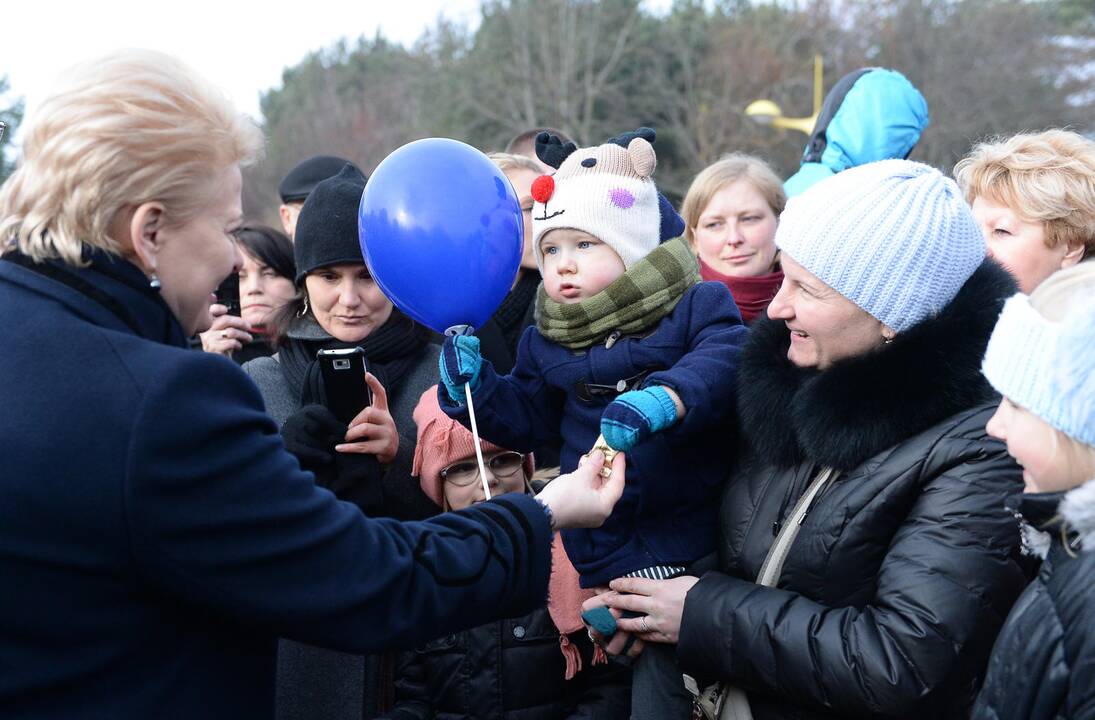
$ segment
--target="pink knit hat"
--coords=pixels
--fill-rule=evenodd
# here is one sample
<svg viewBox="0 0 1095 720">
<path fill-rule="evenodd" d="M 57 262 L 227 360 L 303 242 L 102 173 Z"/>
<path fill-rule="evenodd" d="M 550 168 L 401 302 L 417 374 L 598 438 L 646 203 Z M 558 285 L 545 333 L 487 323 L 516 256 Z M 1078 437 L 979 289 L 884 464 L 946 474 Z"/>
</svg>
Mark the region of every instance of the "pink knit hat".
<svg viewBox="0 0 1095 720">
<path fill-rule="evenodd" d="M 417 428 L 417 440 L 411 475 L 418 477 L 423 491 L 439 507 L 444 507 L 443 481 L 439 472 L 452 462 L 475 455 L 473 434 L 458 422 L 450 418 L 441 410 L 437 398 L 437 386 L 431 386 L 422 395 L 413 415 Z M 507 450 L 480 438 L 483 453 L 501 452 Z M 533 471 L 533 457 L 531 453 L 525 455 L 524 469 L 527 478 L 531 478 Z"/>
</svg>

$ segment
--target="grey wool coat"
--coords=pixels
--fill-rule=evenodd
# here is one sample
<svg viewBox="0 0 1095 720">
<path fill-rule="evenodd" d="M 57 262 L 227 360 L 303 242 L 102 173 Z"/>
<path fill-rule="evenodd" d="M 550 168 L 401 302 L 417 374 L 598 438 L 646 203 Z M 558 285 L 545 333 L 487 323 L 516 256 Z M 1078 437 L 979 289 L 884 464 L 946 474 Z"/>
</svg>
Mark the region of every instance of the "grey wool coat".
<svg viewBox="0 0 1095 720">
<path fill-rule="evenodd" d="M 392 657 L 380 655 L 357 656 L 282 639 L 278 647 L 276 686 L 276 717 L 280 720 L 358 720 L 374 717 L 390 703 Z M 400 437 L 400 449 L 384 475 L 385 495 L 395 500 L 391 515 L 403 518 L 420 518 L 435 514 L 437 510 L 421 491 L 411 472 L 417 434 L 412 415 L 422 393 L 438 382 L 438 346 L 426 343 L 419 358 L 398 387 L 387 388 L 389 408 Z M 275 354 L 244 363 L 243 368 L 259 387 L 268 413 L 280 427 L 300 406 L 300 398 L 295 395 Z M 319 325 L 307 325 L 293 330 L 305 339 L 324 339 Z"/>
</svg>

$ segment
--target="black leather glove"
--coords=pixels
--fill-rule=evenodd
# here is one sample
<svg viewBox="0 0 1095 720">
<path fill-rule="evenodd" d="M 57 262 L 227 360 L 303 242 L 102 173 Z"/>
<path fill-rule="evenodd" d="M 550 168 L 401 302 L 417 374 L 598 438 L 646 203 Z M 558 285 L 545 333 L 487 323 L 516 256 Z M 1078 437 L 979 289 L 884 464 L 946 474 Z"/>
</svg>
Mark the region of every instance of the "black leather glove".
<svg viewBox="0 0 1095 720">
<path fill-rule="evenodd" d="M 336 418 L 331 411 L 322 405 L 313 404 L 304 406 L 288 418 L 281 428 L 281 433 L 287 450 L 297 457 L 303 469 L 313 472 L 317 477 L 317 483 L 322 485 L 321 476 L 329 476 L 334 473 L 337 454 L 334 447 L 343 441 L 348 427 Z"/>
<path fill-rule="evenodd" d="M 340 499 L 355 504 L 366 514 L 371 516 L 380 514 L 384 503 L 384 495 L 382 483 L 382 468 L 375 455 L 356 453 L 336 453 L 335 467 L 329 482 L 322 484 Z"/>
<path fill-rule="evenodd" d="M 304 469 L 314 473 L 317 485 L 331 491 L 341 500 L 352 502 L 367 514 L 375 514 L 383 504 L 382 469 L 375 456 L 357 453 L 339 453 L 334 447 L 344 441 L 347 426 L 336 418 L 326 406 L 314 404 L 304 406 L 286 420 L 281 431 L 287 449 L 296 456 Z"/>
</svg>

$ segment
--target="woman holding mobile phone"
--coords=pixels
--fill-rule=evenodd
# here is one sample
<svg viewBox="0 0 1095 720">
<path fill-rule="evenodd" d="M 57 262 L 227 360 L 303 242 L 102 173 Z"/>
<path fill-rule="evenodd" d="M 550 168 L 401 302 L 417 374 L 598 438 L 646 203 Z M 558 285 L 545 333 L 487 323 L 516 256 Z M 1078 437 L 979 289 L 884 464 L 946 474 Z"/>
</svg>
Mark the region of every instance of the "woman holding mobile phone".
<svg viewBox="0 0 1095 720">
<path fill-rule="evenodd" d="M 361 254 L 357 226 L 357 207 L 367 179 L 349 163 L 339 174 L 320 183 L 308 197 L 299 215 L 294 246 L 298 294 L 271 317 L 270 325 L 278 350 L 274 356 L 256 359 L 243 365 L 262 393 L 268 412 L 281 427 L 286 446 L 322 484 L 369 515 L 413 519 L 426 517 L 437 511 L 410 474 L 417 439 L 412 413 L 422 392 L 437 382 L 437 347 L 428 343 L 429 331 L 396 309 L 372 277 Z M 278 660 L 278 718 L 289 719 L 372 717 L 383 709 L 381 698 L 391 696 L 390 660 L 381 656 L 353 656 L 290 641 L 281 641 Z M 346 393 L 325 386 L 323 361 L 318 352 L 362 347 L 369 372 L 364 376 L 373 402 L 366 408 L 367 393 L 360 393 L 359 412 L 347 425 L 331 410 Z"/>
<path fill-rule="evenodd" d="M 336 494 L 359 504 L 366 513 L 408 519 L 428 516 L 432 506 L 409 476 L 416 442 L 412 414 L 420 392 L 436 382 L 436 348 L 428 343 L 429 332 L 396 309 L 371 276 L 360 251 L 357 227 L 357 206 L 365 185 L 365 176 L 349 164 L 339 175 L 319 183 L 300 212 L 294 246 L 296 295 L 268 317 L 267 325 L 278 351 L 274 356 L 252 360 L 242 366 L 260 388 L 268 412 L 280 426 L 288 448 L 325 484 L 337 483 Z M 330 410 L 318 352 L 362 347 L 369 372 L 365 379 L 374 401 L 367 407 L 367 393 L 361 393 L 357 414 L 347 426 Z"/>
<path fill-rule="evenodd" d="M 224 282 L 218 292 L 218 302 L 209 309 L 214 321 L 210 329 L 199 335 L 204 351 L 223 354 L 242 364 L 255 358 L 269 356 L 274 352 L 268 326 L 269 319 L 295 295 L 295 268 L 292 242 L 284 233 L 264 225 L 248 224 L 235 231 L 234 236 L 242 258 L 242 266 L 237 274 Z M 228 289 L 228 298 L 220 293 Z"/>
</svg>

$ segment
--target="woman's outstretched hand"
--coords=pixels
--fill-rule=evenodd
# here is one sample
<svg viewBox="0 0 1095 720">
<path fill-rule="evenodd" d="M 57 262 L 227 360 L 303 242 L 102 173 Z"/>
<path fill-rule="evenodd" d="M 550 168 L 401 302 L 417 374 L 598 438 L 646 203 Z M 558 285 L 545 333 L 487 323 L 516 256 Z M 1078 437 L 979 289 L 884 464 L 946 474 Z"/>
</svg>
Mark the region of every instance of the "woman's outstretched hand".
<svg viewBox="0 0 1095 720">
<path fill-rule="evenodd" d="M 555 524 L 555 529 L 594 528 L 603 524 L 622 494 L 625 481 L 626 462 L 624 453 L 617 453 L 611 466 L 611 474 L 606 478 L 600 474 L 604 461 L 604 454 L 598 450 L 581 460 L 577 469 L 550 482 L 537 496 L 550 510 Z"/>
</svg>

